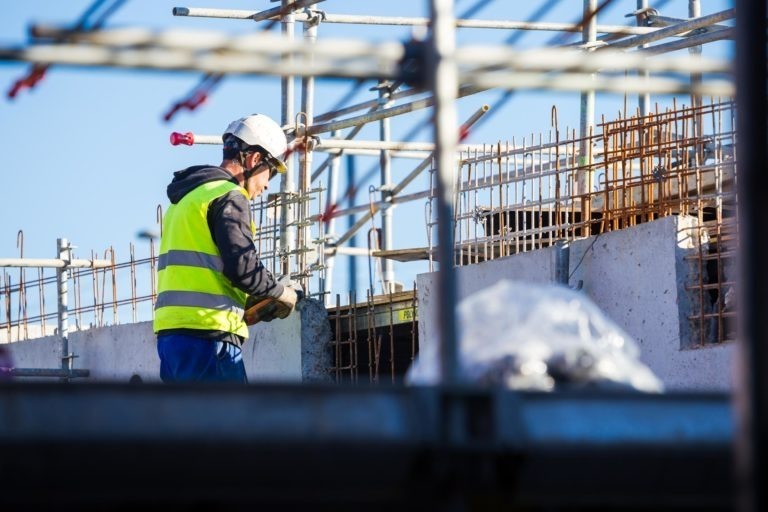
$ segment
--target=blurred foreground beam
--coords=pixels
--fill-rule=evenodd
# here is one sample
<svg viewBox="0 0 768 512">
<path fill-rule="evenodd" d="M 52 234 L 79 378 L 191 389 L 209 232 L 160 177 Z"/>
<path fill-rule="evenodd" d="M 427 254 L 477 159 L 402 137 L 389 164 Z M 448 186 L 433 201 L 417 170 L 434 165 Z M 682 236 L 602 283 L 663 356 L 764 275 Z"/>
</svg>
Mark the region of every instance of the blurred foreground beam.
<svg viewBox="0 0 768 512">
<path fill-rule="evenodd" d="M 199 506 L 243 510 L 258 506 L 269 508 L 324 505 L 333 510 L 382 510 L 403 509 L 446 510 L 445 502 L 494 503 L 500 508 L 539 510 L 579 507 L 591 510 L 731 509 L 733 494 L 731 468 L 733 427 L 729 396 L 722 394 L 652 394 L 612 391 L 542 393 L 393 386 L 389 387 L 286 385 L 189 385 L 82 383 L 76 385 L 0 382 L 0 494 L 8 509 L 125 510 L 164 504 L 164 510 L 188 510 Z M 449 440 L 441 436 L 444 420 L 438 412 L 445 403 L 455 404 L 457 430 Z M 210 472 L 210 460 L 227 452 L 226 472 Z M 39 478 L 41 470 L 57 478 Z"/>
</svg>

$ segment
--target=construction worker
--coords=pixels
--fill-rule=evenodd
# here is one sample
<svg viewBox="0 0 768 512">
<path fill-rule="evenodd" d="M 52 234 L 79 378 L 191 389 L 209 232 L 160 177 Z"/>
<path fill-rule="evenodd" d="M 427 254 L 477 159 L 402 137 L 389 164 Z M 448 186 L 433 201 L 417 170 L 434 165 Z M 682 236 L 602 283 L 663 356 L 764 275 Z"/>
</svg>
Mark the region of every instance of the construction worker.
<svg viewBox="0 0 768 512">
<path fill-rule="evenodd" d="M 157 348 L 161 363 L 160 375 L 163 382 L 208 381 L 248 382 L 240 349 L 248 336 L 248 328 L 243 318 L 244 309 L 248 296 L 275 298 L 276 318 L 285 318 L 295 307 L 298 293 L 289 286 L 281 284 L 261 263 L 253 242 L 254 229 L 250 214 L 250 201 L 265 191 L 271 178 L 287 169 L 281 159 L 288 148 L 285 134 L 277 123 L 263 114 L 255 114 L 231 122 L 223 134 L 223 160 L 219 166 L 200 165 L 176 172 L 166 191 L 171 203 L 164 216 L 158 267 L 158 294 L 155 306 L 154 330 L 157 335 Z"/>
</svg>

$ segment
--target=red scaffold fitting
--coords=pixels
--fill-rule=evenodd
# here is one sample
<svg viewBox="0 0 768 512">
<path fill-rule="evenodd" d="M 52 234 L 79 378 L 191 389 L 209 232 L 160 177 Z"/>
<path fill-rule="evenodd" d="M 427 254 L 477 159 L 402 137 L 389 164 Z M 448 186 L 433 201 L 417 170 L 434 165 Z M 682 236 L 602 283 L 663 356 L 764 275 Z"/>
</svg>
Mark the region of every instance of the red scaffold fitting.
<svg viewBox="0 0 768 512">
<path fill-rule="evenodd" d="M 172 132 L 170 136 L 170 143 L 175 146 L 182 144 L 190 146 L 194 144 L 194 134 L 191 132 L 182 133 L 176 132 Z"/>
<path fill-rule="evenodd" d="M 7 95 L 9 99 L 14 99 L 22 89 L 31 89 L 40 81 L 44 78 L 48 65 L 35 64 L 26 76 L 16 81 L 8 92 Z"/>
</svg>

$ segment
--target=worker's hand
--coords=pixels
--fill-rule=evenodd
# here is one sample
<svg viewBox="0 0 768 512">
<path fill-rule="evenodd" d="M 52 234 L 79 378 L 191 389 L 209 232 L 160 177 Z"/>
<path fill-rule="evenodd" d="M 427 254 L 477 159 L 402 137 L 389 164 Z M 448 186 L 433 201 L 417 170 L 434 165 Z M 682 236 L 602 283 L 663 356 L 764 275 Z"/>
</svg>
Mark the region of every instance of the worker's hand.
<svg viewBox="0 0 768 512">
<path fill-rule="evenodd" d="M 277 280 L 281 284 L 285 287 L 290 287 L 296 292 L 297 296 L 297 302 L 304 298 L 305 293 L 303 288 L 301 284 L 297 281 L 292 280 L 289 276 L 283 276 Z"/>
<path fill-rule="evenodd" d="M 296 290 L 292 287 L 288 285 L 284 285 L 283 293 L 276 299 L 276 309 L 274 313 L 274 317 L 282 319 L 286 318 L 295 308 L 298 297 Z"/>
</svg>

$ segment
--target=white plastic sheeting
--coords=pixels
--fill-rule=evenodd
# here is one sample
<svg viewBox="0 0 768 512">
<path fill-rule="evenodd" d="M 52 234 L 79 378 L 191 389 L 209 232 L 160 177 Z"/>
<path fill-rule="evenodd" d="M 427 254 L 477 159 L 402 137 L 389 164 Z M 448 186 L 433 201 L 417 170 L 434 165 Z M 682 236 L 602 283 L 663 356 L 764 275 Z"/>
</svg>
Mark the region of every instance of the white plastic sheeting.
<svg viewBox="0 0 768 512">
<path fill-rule="evenodd" d="M 646 392 L 662 392 L 663 384 L 639 358 L 638 344 L 609 318 L 584 294 L 561 285 L 545 285 L 503 280 L 493 286 L 470 295 L 458 304 L 459 372 L 462 381 L 481 385 L 500 386 L 512 389 L 546 391 L 579 388 L 599 388 L 634 389 Z M 436 343 L 420 347 L 420 353 L 406 375 L 406 382 L 415 385 L 437 384 L 439 377 L 439 358 Z"/>
</svg>

